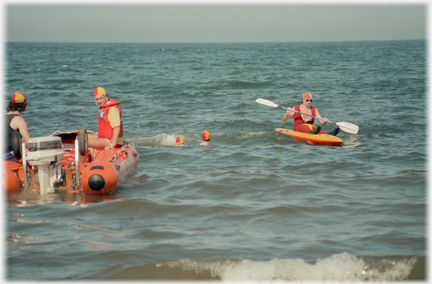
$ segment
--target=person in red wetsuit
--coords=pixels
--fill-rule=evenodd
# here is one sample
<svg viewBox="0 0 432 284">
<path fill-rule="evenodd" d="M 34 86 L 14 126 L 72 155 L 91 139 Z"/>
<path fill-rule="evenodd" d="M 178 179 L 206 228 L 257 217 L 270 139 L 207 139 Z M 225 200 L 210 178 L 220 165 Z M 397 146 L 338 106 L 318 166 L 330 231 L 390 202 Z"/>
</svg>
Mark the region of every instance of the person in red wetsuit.
<svg viewBox="0 0 432 284">
<path fill-rule="evenodd" d="M 294 131 L 313 134 L 326 134 L 328 133 L 321 130 L 321 126 L 314 127 L 314 120 L 313 116 L 319 117 L 318 121 L 323 125 L 327 124 L 328 118 L 322 118 L 317 109 L 311 106 L 312 101 L 312 95 L 309 93 L 304 93 L 302 97 L 302 104 L 298 105 L 293 108 L 289 108 L 286 112 L 283 117 L 284 122 L 294 116 Z M 337 128 L 328 134 L 335 135 L 339 132 L 339 128 Z M 302 114 L 293 111 L 293 109 L 299 112 L 304 113 Z M 312 115 L 310 117 L 306 114 Z"/>
<path fill-rule="evenodd" d="M 96 103 L 99 107 L 98 118 L 98 134 L 88 134 L 88 146 L 93 148 L 104 149 L 110 149 L 116 147 L 120 147 L 123 143 L 123 134 L 122 115 L 119 101 L 113 99 L 109 99 L 105 89 L 101 87 L 97 87 L 94 92 L 94 98 Z"/>
</svg>

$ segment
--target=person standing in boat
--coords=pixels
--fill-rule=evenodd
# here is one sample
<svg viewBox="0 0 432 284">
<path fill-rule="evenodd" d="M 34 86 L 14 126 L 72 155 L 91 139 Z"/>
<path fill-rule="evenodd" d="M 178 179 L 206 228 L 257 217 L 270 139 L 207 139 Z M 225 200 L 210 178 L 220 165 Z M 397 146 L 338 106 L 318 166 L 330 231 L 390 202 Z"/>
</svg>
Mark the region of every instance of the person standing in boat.
<svg viewBox="0 0 432 284">
<path fill-rule="evenodd" d="M 30 139 L 27 127 L 27 123 L 20 115 L 26 110 L 27 103 L 25 95 L 21 92 L 15 92 L 12 96 L 11 100 L 8 107 L 7 106 L 5 135 L 6 139 L 5 144 L 5 151 L 3 157 L 6 160 L 17 161 L 16 158 L 21 159 L 21 154 L 17 155 L 14 151 L 15 148 L 17 152 L 21 153 L 21 141 L 18 140 L 14 141 L 13 137 L 15 132 L 19 133 L 24 140 L 27 145 Z M 18 145 L 14 145 L 15 142 Z"/>
<path fill-rule="evenodd" d="M 288 108 L 282 119 L 284 122 L 294 116 L 294 131 L 313 134 L 328 134 L 336 136 L 339 131 L 338 127 L 332 131 L 328 133 L 321 130 L 321 126 L 314 127 L 314 118 L 311 116 L 315 116 L 319 118 L 318 121 L 323 125 L 327 124 L 328 118 L 322 118 L 319 113 L 318 109 L 311 106 L 312 101 L 312 95 L 309 93 L 304 93 L 302 97 L 302 104 L 298 105 L 293 108 Z M 298 112 L 294 112 L 293 109 L 297 111 Z M 299 112 L 303 113 L 305 114 L 296 113 Z M 310 116 L 306 115 L 309 114 Z"/>
<path fill-rule="evenodd" d="M 98 130 L 97 134 L 88 133 L 88 146 L 94 148 L 107 150 L 112 148 L 119 147 L 123 144 L 123 134 L 122 115 L 119 101 L 113 99 L 109 99 L 106 90 L 101 87 L 97 87 L 94 91 L 94 98 L 96 103 L 99 107 L 98 118 Z"/>
</svg>

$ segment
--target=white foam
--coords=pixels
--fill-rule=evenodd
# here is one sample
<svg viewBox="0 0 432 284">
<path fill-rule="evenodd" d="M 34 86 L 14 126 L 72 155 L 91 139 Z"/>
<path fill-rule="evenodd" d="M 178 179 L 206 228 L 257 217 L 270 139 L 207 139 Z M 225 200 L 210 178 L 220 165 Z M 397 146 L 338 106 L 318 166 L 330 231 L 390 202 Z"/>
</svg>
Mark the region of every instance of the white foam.
<svg viewBox="0 0 432 284">
<path fill-rule="evenodd" d="M 268 132 L 239 132 L 242 134 L 242 138 L 248 138 L 252 137 L 263 136 L 268 135 Z"/>
<path fill-rule="evenodd" d="M 174 134 L 168 134 L 162 133 L 164 134 L 158 134 L 155 136 L 138 138 L 136 139 L 128 139 L 133 142 L 137 145 L 150 146 L 175 146 L 176 144 L 176 138 L 180 136 L 183 136 L 185 140 L 186 143 L 188 139 L 182 135 Z"/>
<path fill-rule="evenodd" d="M 361 146 L 361 141 L 356 137 L 351 136 L 346 140 L 344 141 L 343 146 L 345 148 L 354 148 L 360 146 Z"/>
<path fill-rule="evenodd" d="M 213 277 L 221 278 L 222 281 L 330 281 L 393 281 L 406 279 L 416 261 L 415 258 L 408 260 L 393 261 L 391 265 L 384 270 L 377 267 L 370 267 L 360 258 L 345 252 L 346 253 L 336 254 L 322 260 L 318 260 L 315 264 L 306 262 L 302 259 L 275 259 L 268 261 L 252 261 L 248 260 L 240 261 L 233 260 L 207 261 L 198 261 L 186 260 L 169 262 L 167 266 L 175 267 L 190 271 L 198 271 L 209 270 Z M 386 262 L 384 258 L 381 264 Z"/>
</svg>

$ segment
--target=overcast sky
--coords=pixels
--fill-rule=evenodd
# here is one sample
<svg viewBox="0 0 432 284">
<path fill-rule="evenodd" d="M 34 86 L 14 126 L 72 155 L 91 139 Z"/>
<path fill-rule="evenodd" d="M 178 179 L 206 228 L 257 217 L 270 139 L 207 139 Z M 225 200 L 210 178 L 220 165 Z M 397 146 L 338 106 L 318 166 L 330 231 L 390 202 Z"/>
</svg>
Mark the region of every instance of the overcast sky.
<svg viewBox="0 0 432 284">
<path fill-rule="evenodd" d="M 236 4 L 199 2 L 159 2 L 127 2 L 123 4 L 119 2 L 94 2 L 90 4 L 70 2 L 66 5 L 59 2 L 7 2 L 3 4 L 5 41 L 41 42 L 280 42 L 325 41 L 382 40 L 399 40 L 426 39 L 427 25 L 427 4 L 420 2 L 411 2 L 415 4 L 383 2 L 385 4 L 356 3 L 322 2 L 302 4 L 289 2 L 274 2 L 268 5 L 261 2 L 236 2 Z"/>
</svg>

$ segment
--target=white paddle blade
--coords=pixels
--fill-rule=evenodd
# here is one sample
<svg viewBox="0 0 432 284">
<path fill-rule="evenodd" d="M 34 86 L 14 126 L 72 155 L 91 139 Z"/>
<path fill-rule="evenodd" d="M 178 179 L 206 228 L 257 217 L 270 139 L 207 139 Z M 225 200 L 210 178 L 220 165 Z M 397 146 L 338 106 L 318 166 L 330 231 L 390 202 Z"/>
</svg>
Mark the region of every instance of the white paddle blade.
<svg viewBox="0 0 432 284">
<path fill-rule="evenodd" d="M 352 123 L 348 122 L 336 122 L 338 123 L 334 123 L 343 131 L 352 134 L 357 134 L 359 130 L 359 127 L 356 125 Z"/>
<path fill-rule="evenodd" d="M 256 98 L 256 103 L 257 103 L 267 106 L 276 108 L 280 106 L 268 100 L 259 98 L 257 100 Z"/>
</svg>

